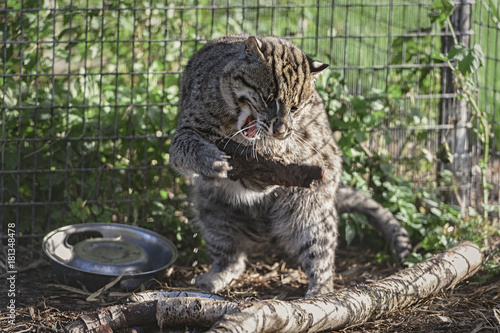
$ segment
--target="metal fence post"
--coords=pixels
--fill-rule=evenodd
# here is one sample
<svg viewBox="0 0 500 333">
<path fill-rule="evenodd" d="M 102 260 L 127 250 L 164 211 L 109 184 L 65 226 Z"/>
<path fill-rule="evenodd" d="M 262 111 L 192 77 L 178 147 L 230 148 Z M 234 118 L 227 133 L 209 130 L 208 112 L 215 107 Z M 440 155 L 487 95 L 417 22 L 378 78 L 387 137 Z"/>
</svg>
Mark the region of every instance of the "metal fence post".
<svg viewBox="0 0 500 333">
<path fill-rule="evenodd" d="M 444 125 L 452 125 L 442 131 L 440 136 L 442 145 L 447 142 L 455 160 L 450 164 L 442 163 L 440 170 L 448 169 L 454 173 L 457 183 L 458 193 L 450 192 L 449 200 L 451 204 L 459 205 L 463 211 L 470 203 L 471 186 L 472 147 L 470 137 L 470 115 L 467 104 L 464 99 L 457 99 L 457 91 L 453 82 L 455 78 L 451 70 L 447 67 L 442 70 L 442 88 L 444 96 L 441 103 L 441 123 Z M 460 0 L 455 3 L 456 7 L 450 18 L 453 27 L 456 33 L 458 43 L 462 44 L 469 48 L 470 44 L 471 10 L 471 4 L 469 0 Z M 447 26 L 444 30 L 447 34 L 442 37 L 442 50 L 443 54 L 447 54 L 454 46 L 454 40 Z"/>
</svg>

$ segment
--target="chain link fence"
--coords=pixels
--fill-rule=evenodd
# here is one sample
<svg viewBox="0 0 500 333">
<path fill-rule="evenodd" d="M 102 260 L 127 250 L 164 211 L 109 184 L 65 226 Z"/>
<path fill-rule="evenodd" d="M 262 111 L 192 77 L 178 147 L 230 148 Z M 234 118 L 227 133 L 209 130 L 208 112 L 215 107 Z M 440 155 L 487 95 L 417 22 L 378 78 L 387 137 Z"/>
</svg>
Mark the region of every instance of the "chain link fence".
<svg viewBox="0 0 500 333">
<path fill-rule="evenodd" d="M 428 14 L 431 1 L 344 1 L 246 0 L 232 1 L 212 0 L 160 1 L 6 0 L 0 4 L 0 233 L 4 238 L 7 223 L 16 222 L 18 237 L 36 238 L 61 225 L 89 221 L 110 221 L 134 224 L 153 224 L 157 229 L 171 225 L 186 202 L 182 184 L 169 167 L 168 152 L 170 138 L 175 129 L 180 76 L 189 56 L 212 38 L 234 33 L 285 36 L 317 60 L 329 63 L 331 70 L 341 73 L 346 85 L 353 94 L 364 94 L 376 90 L 390 92 L 403 103 L 402 112 L 409 112 L 416 107 L 422 110 L 424 121 L 416 129 L 388 124 L 395 141 L 384 146 L 391 154 L 395 163 L 412 155 L 417 148 L 435 156 L 442 144 L 447 141 L 455 158 L 452 164 L 436 164 L 436 169 L 411 175 L 416 182 L 435 177 L 439 170 L 450 169 L 457 175 L 460 204 L 479 206 L 480 183 L 474 168 L 482 152 L 468 108 L 459 100 L 446 64 L 433 58 L 432 53 L 449 50 L 451 31 L 431 23 Z M 493 1 L 459 1 L 453 21 L 458 39 L 467 44 L 482 44 L 486 62 L 477 75 L 479 86 L 477 102 L 487 114 L 493 134 L 488 178 L 491 204 L 498 204 L 500 179 L 499 148 L 500 142 L 500 40 L 499 5 Z M 375 132 L 368 143 L 370 149 L 382 149 Z M 421 141 L 411 142 L 417 130 Z"/>
</svg>

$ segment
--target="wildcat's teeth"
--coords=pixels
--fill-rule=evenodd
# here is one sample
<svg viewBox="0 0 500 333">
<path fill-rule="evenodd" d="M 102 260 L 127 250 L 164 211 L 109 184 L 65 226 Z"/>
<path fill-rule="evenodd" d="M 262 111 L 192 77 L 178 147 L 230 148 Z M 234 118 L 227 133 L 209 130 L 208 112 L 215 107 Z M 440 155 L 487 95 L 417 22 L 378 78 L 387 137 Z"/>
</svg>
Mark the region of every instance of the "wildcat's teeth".
<svg viewBox="0 0 500 333">
<path fill-rule="evenodd" d="M 242 127 L 247 129 L 243 131 L 243 135 L 248 138 L 252 138 L 250 139 L 256 138 L 258 133 L 257 124 L 256 119 L 251 116 L 249 116 L 246 120 Z"/>
</svg>

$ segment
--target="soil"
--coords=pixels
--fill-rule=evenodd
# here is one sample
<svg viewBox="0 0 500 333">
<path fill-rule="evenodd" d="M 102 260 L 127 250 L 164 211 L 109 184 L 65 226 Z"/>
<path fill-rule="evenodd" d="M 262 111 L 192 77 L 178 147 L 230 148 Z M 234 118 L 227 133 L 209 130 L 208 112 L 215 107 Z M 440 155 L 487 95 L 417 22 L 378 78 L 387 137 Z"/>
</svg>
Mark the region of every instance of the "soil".
<svg viewBox="0 0 500 333">
<path fill-rule="evenodd" d="M 0 275 L 2 279 L 0 299 L 1 308 L 0 317 L 0 332 L 64 332 L 63 327 L 80 315 L 108 305 L 125 303 L 130 293 L 112 289 L 99 296 L 95 301 L 88 301 L 87 297 L 92 294 L 82 289 L 65 286 L 54 280 L 49 262 L 41 253 L 39 246 L 27 244 L 18 246 L 16 261 L 18 265 L 16 288 L 17 293 L 16 298 L 15 325 L 11 324 L 4 304 L 9 303 L 7 275 Z M 361 332 L 495 332 L 500 333 L 500 277 L 498 267 L 484 269 L 474 277 L 451 290 L 423 300 L 410 308 L 384 316 L 377 320 L 339 331 L 348 333 Z M 228 289 L 219 294 L 224 297 L 243 300 L 248 298 L 261 299 L 269 299 L 274 298 L 286 300 L 296 299 L 303 296 L 307 287 L 307 280 L 304 273 L 294 264 L 281 259 L 279 255 L 271 256 L 260 253 L 251 258 L 245 274 L 239 279 L 233 282 Z M 389 263 L 377 263 L 374 251 L 358 246 L 337 249 L 336 286 L 338 290 L 361 283 L 369 283 L 392 274 L 399 269 Z M 167 270 L 163 281 L 153 281 L 147 290 L 190 288 L 190 281 L 208 268 L 204 265 L 193 266 L 179 260 L 174 266 Z M 492 262 L 500 262 L 497 245 L 496 257 Z M 123 332 L 133 332 L 133 330 L 123 330 Z"/>
</svg>

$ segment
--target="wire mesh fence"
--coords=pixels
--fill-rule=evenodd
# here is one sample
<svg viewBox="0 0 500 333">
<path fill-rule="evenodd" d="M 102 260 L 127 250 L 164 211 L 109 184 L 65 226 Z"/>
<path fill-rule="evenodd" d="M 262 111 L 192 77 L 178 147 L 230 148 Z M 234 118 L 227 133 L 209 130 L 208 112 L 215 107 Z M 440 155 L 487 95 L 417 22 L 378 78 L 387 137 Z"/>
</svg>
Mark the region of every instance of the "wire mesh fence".
<svg viewBox="0 0 500 333">
<path fill-rule="evenodd" d="M 208 40 L 227 34 L 242 33 L 285 36 L 314 58 L 330 64 L 330 69 L 341 73 L 347 86 L 353 93 L 364 94 L 374 90 L 387 91 L 402 101 L 401 112 L 410 112 L 415 106 L 423 111 L 424 122 L 419 125 L 420 146 L 434 155 L 442 142 L 448 140 L 456 158 L 451 168 L 459 177 L 462 201 L 475 206 L 480 185 L 472 167 L 481 152 L 467 108 L 462 110 L 456 93 L 445 79 L 446 64 L 433 58 L 432 54 L 443 50 L 451 33 L 432 24 L 427 15 L 431 1 L 339 1 L 251 0 L 229 1 L 216 0 L 156 1 L 81 1 L 5 0 L 0 6 L 0 94 L 1 98 L 0 173 L 0 231 L 8 223 L 16 222 L 19 237 L 38 237 L 57 226 L 84 221 L 106 221 L 163 226 L 171 224 L 185 198 L 175 174 L 169 168 L 168 151 L 169 141 L 174 130 L 178 103 L 178 82 L 187 59 Z M 457 7 L 469 9 L 468 25 L 459 17 L 458 38 L 483 45 L 485 65 L 478 74 L 479 90 L 477 100 L 489 117 L 494 135 L 489 180 L 491 184 L 491 204 L 498 204 L 500 177 L 498 157 L 500 114 L 500 28 L 498 7 L 492 1 L 478 2 L 461 1 Z M 395 162 L 412 155 L 408 143 L 416 129 L 388 126 L 395 140 L 384 148 L 390 152 Z M 413 176 L 415 180 L 436 176 L 436 169 Z M 371 149 L 381 149 L 375 132 L 369 143 Z"/>
</svg>

